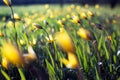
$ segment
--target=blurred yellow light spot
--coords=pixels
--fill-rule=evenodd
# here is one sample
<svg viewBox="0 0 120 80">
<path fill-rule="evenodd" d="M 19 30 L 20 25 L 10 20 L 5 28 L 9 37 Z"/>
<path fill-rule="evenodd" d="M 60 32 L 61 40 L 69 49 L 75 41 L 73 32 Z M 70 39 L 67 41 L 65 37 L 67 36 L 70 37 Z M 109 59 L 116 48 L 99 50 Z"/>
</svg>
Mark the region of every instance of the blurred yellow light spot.
<svg viewBox="0 0 120 80">
<path fill-rule="evenodd" d="M 100 7 L 99 3 L 98 5 L 97 3 L 95 6 L 96 9 L 99 9 Z"/>
</svg>

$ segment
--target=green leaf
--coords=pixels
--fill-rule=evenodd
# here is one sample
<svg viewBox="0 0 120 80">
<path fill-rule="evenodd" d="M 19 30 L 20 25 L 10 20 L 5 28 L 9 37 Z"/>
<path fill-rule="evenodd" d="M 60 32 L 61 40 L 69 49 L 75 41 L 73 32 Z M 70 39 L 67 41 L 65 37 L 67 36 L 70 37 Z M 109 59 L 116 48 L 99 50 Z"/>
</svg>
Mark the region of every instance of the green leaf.
<svg viewBox="0 0 120 80">
<path fill-rule="evenodd" d="M 22 80 L 26 80 L 25 76 L 21 68 L 18 68 L 18 71 L 20 75 L 21 79 Z"/>
<path fill-rule="evenodd" d="M 5 71 L 1 69 L 1 72 L 6 79 L 7 80 L 11 80 L 9 76 Z"/>
</svg>

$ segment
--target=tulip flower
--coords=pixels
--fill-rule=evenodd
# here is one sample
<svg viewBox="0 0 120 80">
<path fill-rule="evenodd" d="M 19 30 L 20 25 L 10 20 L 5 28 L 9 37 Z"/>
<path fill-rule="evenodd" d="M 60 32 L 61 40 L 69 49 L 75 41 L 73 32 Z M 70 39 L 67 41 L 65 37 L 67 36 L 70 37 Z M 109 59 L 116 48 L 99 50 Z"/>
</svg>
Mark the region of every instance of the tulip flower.
<svg viewBox="0 0 120 80">
<path fill-rule="evenodd" d="M 3 1 L 7 6 L 11 6 L 11 0 L 3 0 Z"/>
<path fill-rule="evenodd" d="M 20 52 L 17 47 L 14 46 L 16 45 L 14 45 L 10 42 L 6 43 L 5 42 L 2 46 L 1 50 L 2 54 L 2 56 L 6 58 L 6 60 L 7 60 L 12 64 L 19 67 L 19 66 L 23 66 L 24 63 L 22 55 L 21 56 Z"/>
<path fill-rule="evenodd" d="M 20 16 L 16 13 L 14 13 L 14 19 L 19 21 L 20 20 L 21 20 Z M 13 20 L 13 15 L 11 16 L 12 18 Z"/>
<path fill-rule="evenodd" d="M 82 38 L 86 40 L 93 40 L 93 36 L 90 32 L 83 28 L 80 28 L 77 32 L 78 35 Z"/>
<path fill-rule="evenodd" d="M 58 45 L 66 52 L 70 52 L 75 53 L 75 47 L 73 42 L 71 38 L 68 34 L 64 28 L 60 28 L 60 32 L 56 33 L 55 36 L 55 40 Z"/>
</svg>

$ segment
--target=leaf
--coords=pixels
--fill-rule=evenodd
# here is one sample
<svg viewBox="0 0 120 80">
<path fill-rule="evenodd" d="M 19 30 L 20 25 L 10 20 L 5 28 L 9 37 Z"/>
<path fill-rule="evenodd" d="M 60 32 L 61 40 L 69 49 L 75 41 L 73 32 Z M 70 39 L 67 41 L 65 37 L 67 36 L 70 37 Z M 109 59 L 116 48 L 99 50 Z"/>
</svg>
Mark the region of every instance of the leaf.
<svg viewBox="0 0 120 80">
<path fill-rule="evenodd" d="M 6 79 L 7 80 L 11 80 L 9 76 L 5 71 L 1 69 L 1 72 Z"/>
</svg>

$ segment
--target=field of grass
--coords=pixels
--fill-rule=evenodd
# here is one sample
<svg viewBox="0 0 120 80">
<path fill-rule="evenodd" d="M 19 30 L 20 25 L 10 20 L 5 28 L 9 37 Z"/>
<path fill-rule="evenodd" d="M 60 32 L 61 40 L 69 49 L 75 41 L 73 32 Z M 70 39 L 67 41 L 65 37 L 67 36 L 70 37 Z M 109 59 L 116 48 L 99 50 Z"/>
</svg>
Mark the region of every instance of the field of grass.
<svg viewBox="0 0 120 80">
<path fill-rule="evenodd" d="M 14 18 L 9 6 L 0 6 L 0 63 L 0 80 L 120 80 L 120 12 L 119 8 L 120 6 L 116 6 L 116 8 L 112 9 L 107 5 L 100 5 L 96 4 L 95 6 L 86 4 L 85 6 L 74 4 L 67 4 L 63 6 L 55 5 L 51 5 L 45 4 L 47 5 L 38 5 L 16 6 L 12 6 L 14 12 Z"/>
</svg>

